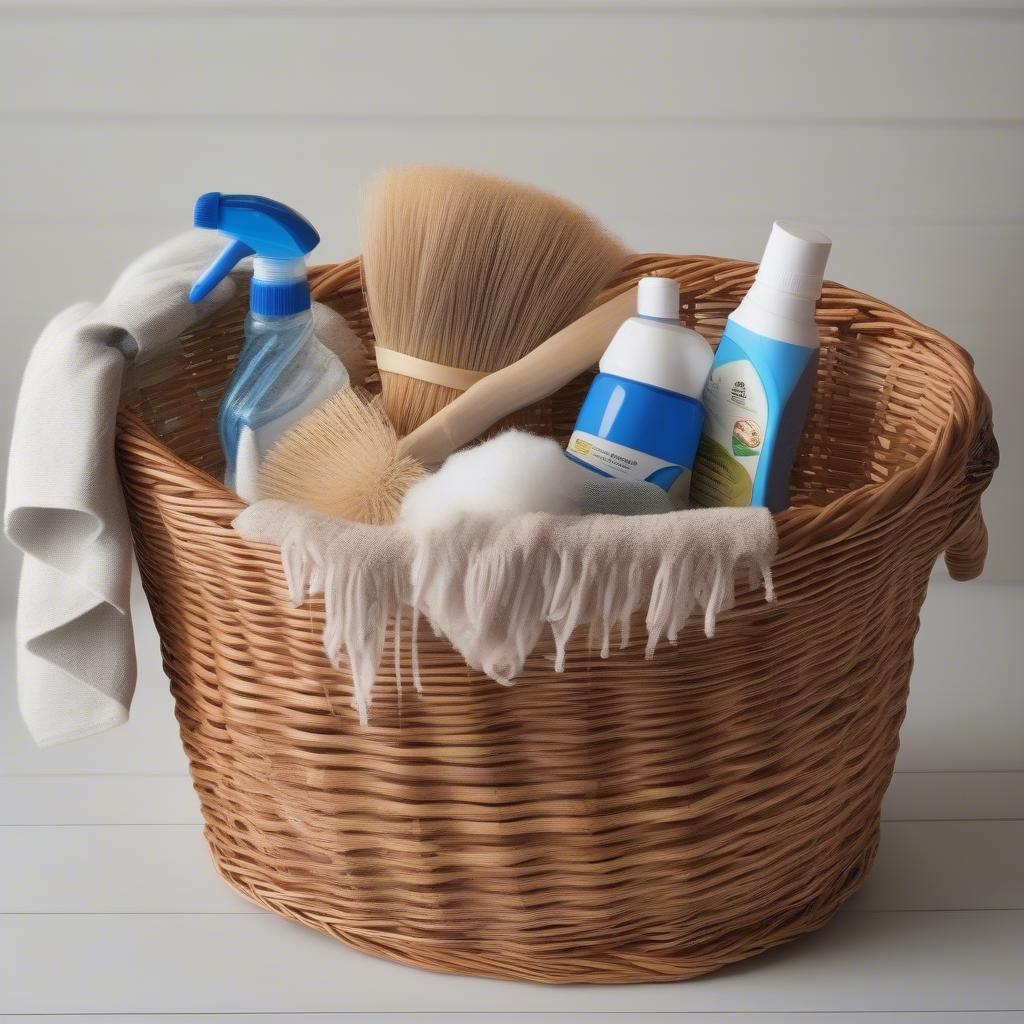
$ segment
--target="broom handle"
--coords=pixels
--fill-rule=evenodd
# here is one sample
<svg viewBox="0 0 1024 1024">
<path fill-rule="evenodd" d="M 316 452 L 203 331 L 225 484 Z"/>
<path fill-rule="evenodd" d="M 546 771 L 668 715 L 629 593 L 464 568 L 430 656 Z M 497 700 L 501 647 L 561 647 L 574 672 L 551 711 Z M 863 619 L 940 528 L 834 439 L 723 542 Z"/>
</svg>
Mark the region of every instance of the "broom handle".
<svg viewBox="0 0 1024 1024">
<path fill-rule="evenodd" d="M 401 452 L 428 466 L 439 464 L 452 453 L 477 437 L 505 416 L 548 397 L 599 361 L 618 327 L 636 312 L 637 288 L 633 287 L 600 305 L 549 338 L 519 360 L 481 379 L 399 442 Z"/>
</svg>

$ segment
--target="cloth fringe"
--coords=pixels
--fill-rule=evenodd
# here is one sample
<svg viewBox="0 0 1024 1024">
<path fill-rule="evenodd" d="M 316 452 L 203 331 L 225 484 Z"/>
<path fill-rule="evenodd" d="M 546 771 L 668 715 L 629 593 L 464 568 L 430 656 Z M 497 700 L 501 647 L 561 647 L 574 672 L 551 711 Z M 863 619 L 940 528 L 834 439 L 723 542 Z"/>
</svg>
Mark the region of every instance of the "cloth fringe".
<svg viewBox="0 0 1024 1024">
<path fill-rule="evenodd" d="M 298 606 L 309 596 L 323 594 L 325 605 L 324 647 L 331 664 L 338 668 L 344 655 L 354 680 L 353 707 L 366 725 L 389 626 L 393 622 L 397 674 L 404 610 L 411 610 L 411 661 L 414 687 L 421 692 L 417 641 L 421 617 L 462 655 L 467 665 L 503 685 L 511 685 L 548 627 L 556 649 L 555 671 L 564 671 L 569 640 L 578 627 L 588 626 L 603 659 L 609 657 L 615 631 L 620 649 L 629 645 L 631 616 L 644 611 L 647 634 L 646 657 L 652 659 L 662 638 L 674 645 L 691 614 L 702 611 L 705 635 L 713 637 L 718 614 L 735 606 L 737 573 L 752 587 L 762 584 L 767 602 L 775 600 L 770 567 L 778 545 L 774 521 L 768 510 L 756 508 L 699 510 L 626 518 L 615 516 L 566 517 L 537 513 L 511 519 L 466 515 L 449 531 L 417 531 L 398 526 L 368 526 L 329 518 L 281 501 L 262 501 L 245 509 L 233 526 L 247 540 L 279 546 L 291 601 Z"/>
</svg>

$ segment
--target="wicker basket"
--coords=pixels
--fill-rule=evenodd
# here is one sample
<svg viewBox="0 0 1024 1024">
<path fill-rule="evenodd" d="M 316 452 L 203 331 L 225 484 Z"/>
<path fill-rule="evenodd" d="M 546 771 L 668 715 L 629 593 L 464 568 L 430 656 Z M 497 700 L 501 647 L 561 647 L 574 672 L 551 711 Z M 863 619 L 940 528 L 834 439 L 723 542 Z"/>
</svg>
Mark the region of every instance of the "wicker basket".
<svg viewBox="0 0 1024 1024">
<path fill-rule="evenodd" d="M 322 604 L 290 607 L 276 550 L 245 543 L 229 526 L 241 503 L 220 485 L 215 410 L 241 338 L 241 304 L 184 342 L 182 355 L 130 391 L 117 443 L 144 583 L 153 610 L 213 858 L 226 880 L 248 898 L 369 952 L 438 970 L 556 982 L 627 982 L 692 978 L 821 926 L 863 882 L 878 841 L 881 799 L 893 772 L 921 604 L 939 552 L 957 580 L 980 573 L 987 543 L 978 500 L 997 463 L 988 404 L 963 349 L 888 305 L 829 283 L 817 309 L 823 344 L 817 392 L 791 485 L 795 506 L 778 517 L 777 605 L 751 594 L 721 620 L 713 641 L 695 628 L 645 662 L 642 627 L 629 648 L 603 661 L 577 636 L 564 674 L 553 673 L 551 648 L 537 649 L 517 685 L 505 689 L 470 671 L 443 640 L 421 641 L 422 699 L 387 683 L 394 667 L 385 659 L 369 728 L 360 727 L 349 705 L 350 678 L 328 667 L 321 648 Z M 643 256 L 631 263 L 616 286 L 658 268 L 680 280 L 688 321 L 713 341 L 753 278 L 752 264 L 704 257 Z M 369 332 L 357 261 L 313 272 L 315 295 L 339 308 L 365 337 Z M 532 414 L 533 422 L 564 437 L 570 431 L 586 381 L 582 378 Z"/>
</svg>

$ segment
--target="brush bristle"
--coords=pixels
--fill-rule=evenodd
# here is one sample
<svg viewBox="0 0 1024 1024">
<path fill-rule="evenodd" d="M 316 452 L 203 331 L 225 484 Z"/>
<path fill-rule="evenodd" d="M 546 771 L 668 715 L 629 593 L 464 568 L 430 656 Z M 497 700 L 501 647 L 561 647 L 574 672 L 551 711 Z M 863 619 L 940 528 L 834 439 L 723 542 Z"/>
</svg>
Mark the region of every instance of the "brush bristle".
<svg viewBox="0 0 1024 1024">
<path fill-rule="evenodd" d="M 411 166 L 385 172 L 372 183 L 364 210 L 363 270 L 371 319 L 377 344 L 444 365 L 490 372 L 512 363 L 588 310 L 601 290 L 627 259 L 627 250 L 580 208 L 541 190 L 487 175 L 443 167 Z M 384 408 L 401 435 L 407 433 L 456 398 L 459 392 L 395 374 L 382 373 Z"/>
<path fill-rule="evenodd" d="M 425 474 L 425 469 L 412 458 L 399 454 L 397 432 L 376 400 L 355 389 L 346 386 L 324 402 L 277 442 L 265 458 L 260 471 L 261 496 L 293 502 L 327 515 L 373 525 L 383 525 L 394 521 L 407 489 Z"/>
</svg>

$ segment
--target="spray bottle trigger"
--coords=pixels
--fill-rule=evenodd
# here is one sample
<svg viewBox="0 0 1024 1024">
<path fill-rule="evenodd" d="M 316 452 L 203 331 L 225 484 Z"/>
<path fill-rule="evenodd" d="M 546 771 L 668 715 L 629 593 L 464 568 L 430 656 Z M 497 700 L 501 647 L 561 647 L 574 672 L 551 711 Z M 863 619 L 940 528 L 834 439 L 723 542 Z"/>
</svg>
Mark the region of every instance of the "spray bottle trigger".
<svg viewBox="0 0 1024 1024">
<path fill-rule="evenodd" d="M 236 239 L 229 243 L 213 262 L 194 283 L 189 294 L 189 301 L 194 304 L 200 301 L 212 292 L 219 282 L 227 276 L 238 262 L 247 257 L 255 254 L 255 250 L 242 240 Z"/>
</svg>

